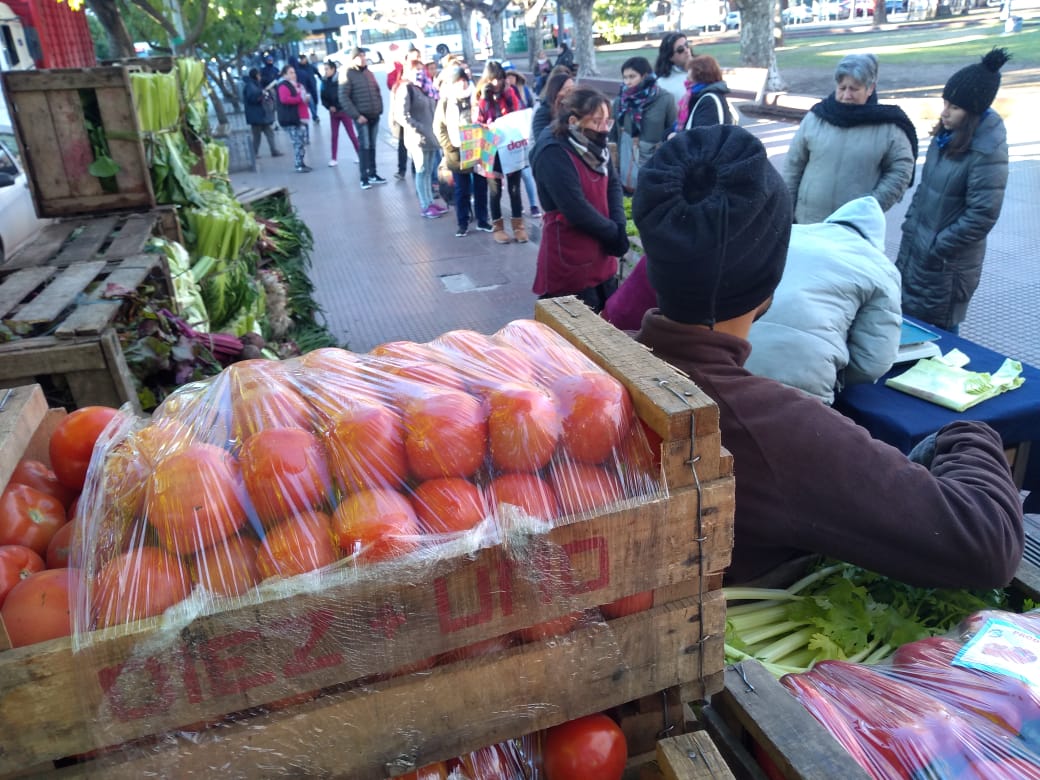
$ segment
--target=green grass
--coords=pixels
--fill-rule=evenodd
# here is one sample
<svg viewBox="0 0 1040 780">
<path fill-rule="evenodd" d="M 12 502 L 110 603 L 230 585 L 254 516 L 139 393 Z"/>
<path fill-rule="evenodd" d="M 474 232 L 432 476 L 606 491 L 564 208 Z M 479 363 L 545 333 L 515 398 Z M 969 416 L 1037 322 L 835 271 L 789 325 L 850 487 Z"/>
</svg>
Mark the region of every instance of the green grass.
<svg viewBox="0 0 1040 780">
<path fill-rule="evenodd" d="M 892 30 L 835 34 L 829 30 L 819 36 L 803 35 L 788 38 L 787 45 L 777 49 L 777 61 L 781 74 L 787 69 L 820 69 L 830 73 L 844 54 L 869 51 L 877 54 L 887 72 L 894 66 L 913 68 L 944 66 L 954 69 L 974 61 L 994 46 L 1006 46 L 1013 52 L 1015 67 L 1040 67 L 1040 24 L 1026 25 L 1021 32 L 1010 36 L 1003 36 L 1003 22 L 976 26 L 939 28 L 909 25 Z M 620 65 L 630 56 L 644 56 L 653 64 L 657 55 L 656 45 L 633 49 L 596 51 L 597 66 L 603 78 L 620 77 Z M 699 43 L 696 37 L 691 39 L 695 51 L 711 54 L 725 67 L 739 66 L 739 40 L 735 37 L 729 40 Z"/>
</svg>

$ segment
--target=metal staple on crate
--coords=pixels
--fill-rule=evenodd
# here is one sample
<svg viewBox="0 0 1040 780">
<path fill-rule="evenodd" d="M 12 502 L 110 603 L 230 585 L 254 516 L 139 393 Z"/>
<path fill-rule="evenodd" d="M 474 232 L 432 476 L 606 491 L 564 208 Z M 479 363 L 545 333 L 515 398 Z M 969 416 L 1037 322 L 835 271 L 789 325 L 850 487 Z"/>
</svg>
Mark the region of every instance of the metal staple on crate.
<svg viewBox="0 0 1040 780">
<path fill-rule="evenodd" d="M 655 379 L 658 386 L 670 392 L 691 409 L 690 424 L 690 445 L 689 458 L 685 461 L 690 467 L 693 476 L 697 498 L 696 534 L 692 541 L 696 543 L 697 560 L 699 561 L 698 574 L 698 602 L 700 609 L 699 631 L 700 635 L 696 643 L 699 649 L 698 656 L 698 679 L 704 680 L 704 644 L 711 636 L 704 633 L 704 589 L 705 585 L 704 544 L 707 538 L 704 533 L 703 518 L 703 489 L 696 466 L 701 456 L 696 455 L 696 419 L 690 399 L 690 391 L 680 391 L 671 384 L 667 378 Z M 665 727 L 669 728 L 666 706 L 665 711 Z"/>
</svg>

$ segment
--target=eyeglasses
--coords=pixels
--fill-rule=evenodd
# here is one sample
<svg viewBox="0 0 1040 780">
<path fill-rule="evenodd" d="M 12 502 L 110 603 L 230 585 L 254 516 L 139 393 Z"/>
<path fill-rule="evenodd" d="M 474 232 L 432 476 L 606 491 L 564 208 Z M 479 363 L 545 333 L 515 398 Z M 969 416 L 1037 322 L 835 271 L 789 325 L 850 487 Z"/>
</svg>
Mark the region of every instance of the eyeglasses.
<svg viewBox="0 0 1040 780">
<path fill-rule="evenodd" d="M 684 46 L 679 46 L 674 49 L 673 54 L 682 54 L 686 53 L 688 47 Z"/>
</svg>

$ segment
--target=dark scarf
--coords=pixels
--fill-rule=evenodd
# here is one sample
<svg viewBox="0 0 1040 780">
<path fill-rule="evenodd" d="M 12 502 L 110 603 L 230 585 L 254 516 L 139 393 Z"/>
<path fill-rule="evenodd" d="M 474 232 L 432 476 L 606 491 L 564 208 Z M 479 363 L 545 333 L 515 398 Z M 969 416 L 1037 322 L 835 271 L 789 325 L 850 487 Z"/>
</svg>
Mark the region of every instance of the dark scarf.
<svg viewBox="0 0 1040 780">
<path fill-rule="evenodd" d="M 580 128 L 575 125 L 570 127 L 567 139 L 572 149 L 583 162 L 591 169 L 603 175 L 607 174 L 607 164 L 610 158 L 609 151 L 605 146 L 600 146 L 583 134 Z"/>
<path fill-rule="evenodd" d="M 660 89 L 656 83 L 656 76 L 652 73 L 646 76 L 640 84 L 630 88 L 626 88 L 622 85 L 620 93 L 620 105 L 616 119 L 617 123 L 622 124 L 626 114 L 632 112 L 632 125 L 631 136 L 640 137 L 642 118 L 647 108 L 658 96 Z"/>
<path fill-rule="evenodd" d="M 812 107 L 811 111 L 826 122 L 838 127 L 850 127 L 891 123 L 895 125 L 904 132 L 910 143 L 915 163 L 909 187 L 913 185 L 916 172 L 916 162 L 918 154 L 918 145 L 917 132 L 912 122 L 902 109 L 895 105 L 879 104 L 875 90 L 864 105 L 845 104 L 838 101 L 832 93 Z"/>
</svg>

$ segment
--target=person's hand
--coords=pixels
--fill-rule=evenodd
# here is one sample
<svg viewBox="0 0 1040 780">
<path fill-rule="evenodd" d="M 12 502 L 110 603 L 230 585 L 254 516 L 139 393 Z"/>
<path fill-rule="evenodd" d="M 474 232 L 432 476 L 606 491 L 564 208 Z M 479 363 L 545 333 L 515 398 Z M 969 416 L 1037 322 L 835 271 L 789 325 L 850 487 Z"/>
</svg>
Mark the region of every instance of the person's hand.
<svg viewBox="0 0 1040 780">
<path fill-rule="evenodd" d="M 361 115 L 355 121 L 359 124 L 367 124 L 368 120 L 365 116 Z"/>
</svg>

